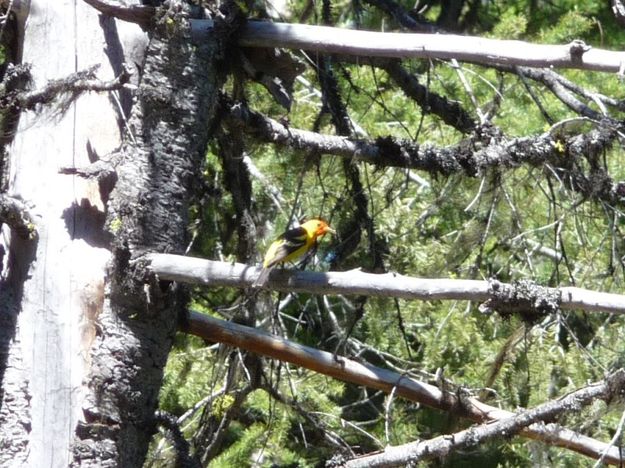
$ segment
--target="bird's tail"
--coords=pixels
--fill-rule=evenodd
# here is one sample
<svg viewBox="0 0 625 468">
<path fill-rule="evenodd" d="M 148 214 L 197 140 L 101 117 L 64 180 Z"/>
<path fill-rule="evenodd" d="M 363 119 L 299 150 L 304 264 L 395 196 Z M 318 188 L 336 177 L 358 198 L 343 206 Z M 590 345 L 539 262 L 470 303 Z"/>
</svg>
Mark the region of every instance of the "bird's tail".
<svg viewBox="0 0 625 468">
<path fill-rule="evenodd" d="M 261 288 L 265 286 L 269 278 L 269 276 L 273 268 L 274 267 L 270 267 L 268 268 L 263 268 L 260 273 L 253 285 L 254 288 Z"/>
</svg>

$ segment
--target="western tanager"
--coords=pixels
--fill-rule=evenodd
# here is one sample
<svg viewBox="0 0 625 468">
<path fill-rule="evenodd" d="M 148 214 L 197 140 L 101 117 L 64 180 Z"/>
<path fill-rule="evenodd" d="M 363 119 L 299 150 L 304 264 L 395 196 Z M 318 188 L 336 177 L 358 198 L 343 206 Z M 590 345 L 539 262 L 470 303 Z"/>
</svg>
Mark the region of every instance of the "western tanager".
<svg viewBox="0 0 625 468">
<path fill-rule="evenodd" d="M 279 236 L 270 246 L 266 253 L 263 263 L 263 269 L 255 283 L 256 286 L 261 286 L 265 284 L 272 268 L 278 264 L 294 260 L 309 252 L 317 247 L 317 240 L 328 232 L 336 233 L 324 220 L 318 219 L 312 219 L 305 222 L 298 227 L 288 230 Z"/>
</svg>

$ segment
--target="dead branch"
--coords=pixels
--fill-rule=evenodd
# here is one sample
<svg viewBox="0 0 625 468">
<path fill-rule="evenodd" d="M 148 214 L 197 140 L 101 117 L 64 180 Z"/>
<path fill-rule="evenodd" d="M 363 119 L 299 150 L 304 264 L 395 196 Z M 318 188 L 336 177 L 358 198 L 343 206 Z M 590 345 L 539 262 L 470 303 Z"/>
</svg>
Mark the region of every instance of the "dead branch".
<svg viewBox="0 0 625 468">
<path fill-rule="evenodd" d="M 121 20 L 138 24 L 145 30 L 149 27 L 156 11 L 157 10 L 153 7 L 142 5 L 122 5 L 118 2 L 114 0 L 84 0 L 84 2 L 106 15 L 109 15 Z"/>
<path fill-rule="evenodd" d="M 533 69 L 525 67 L 516 67 L 518 74 L 528 77 L 543 84 L 562 102 L 573 111 L 582 116 L 597 120 L 604 118 L 601 113 L 594 110 L 579 100 L 574 95 L 559 79 L 559 75 L 548 69 Z"/>
<path fill-rule="evenodd" d="M 0 194 L 0 224 L 4 223 L 14 230 L 17 235 L 24 239 L 34 239 L 37 235 L 36 229 L 32 219 L 34 219 L 25 203 L 17 198 L 11 197 L 5 194 Z"/>
<path fill-rule="evenodd" d="M 398 60 L 389 60 L 381 66 L 389 75 L 394 82 L 403 90 L 406 95 L 414 100 L 422 108 L 424 113 L 431 113 L 437 115 L 447 124 L 453 127 L 463 133 L 468 133 L 475 129 L 476 125 L 475 119 L 467 112 L 463 108 L 459 102 L 452 101 L 432 91 L 426 86 L 419 83 L 416 76 L 406 70 Z"/>
<path fill-rule="evenodd" d="M 97 65 L 72 74 L 64 78 L 51 80 L 42 88 L 35 90 L 22 90 L 23 85 L 3 84 L 0 88 L 0 109 L 32 110 L 39 106 L 49 104 L 60 98 L 61 102 L 61 113 L 82 93 L 90 91 L 100 92 L 117 90 L 123 87 L 129 80 L 131 73 L 126 67 L 115 79 L 107 81 L 97 79 L 95 73 L 98 67 Z M 28 67 L 18 66 L 7 71 L 10 76 L 15 76 L 15 80 L 11 79 L 7 83 L 15 81 L 23 83 L 29 79 L 30 75 Z"/>
<path fill-rule="evenodd" d="M 163 428 L 163 431 L 171 442 L 175 450 L 176 458 L 176 466 L 188 468 L 200 468 L 201 466 L 199 462 L 191 453 L 189 442 L 186 440 L 179 425 L 176 417 L 171 414 L 161 410 L 157 410 L 154 415 L 154 423 Z"/>
<path fill-rule="evenodd" d="M 14 99 L 14 104 L 21 109 L 33 109 L 39 105 L 44 105 L 51 102 L 61 95 L 70 95 L 69 102 L 73 101 L 80 93 L 91 91 L 100 92 L 117 90 L 127 83 L 130 77 L 130 70 L 124 69 L 120 75 L 113 79 L 108 81 L 103 81 L 96 78 L 95 73 L 98 67 L 95 66 L 88 69 L 72 74 L 65 78 L 54 80 L 50 80 L 43 88 L 36 90 L 22 93 L 18 93 L 12 96 L 8 96 L 9 99 Z"/>
<path fill-rule="evenodd" d="M 625 60 L 625 53 L 592 48 L 577 40 L 565 45 L 553 45 L 533 44 L 521 41 L 488 39 L 470 36 L 372 32 L 310 25 L 248 21 L 237 36 L 239 45 L 250 47 L 273 47 L 299 49 L 334 54 L 345 54 L 359 56 L 440 59 L 454 59 L 487 65 L 499 64 L 538 67 L 574 68 L 610 72 L 619 72 Z"/>
<path fill-rule="evenodd" d="M 476 128 L 477 122 L 462 106 L 459 102 L 447 98 L 435 92 L 426 85 L 420 83 L 416 75 L 410 72 L 405 68 L 400 60 L 377 57 L 370 57 L 366 58 L 343 55 L 334 57 L 337 62 L 346 63 L 361 66 L 371 66 L 384 70 L 395 83 L 401 88 L 405 95 L 413 100 L 421 107 L 424 114 L 432 114 L 437 116 L 444 122 L 462 133 L 468 133 Z"/>
<path fill-rule="evenodd" d="M 496 67 L 510 73 L 518 73 L 521 78 L 527 75 L 539 82 L 543 82 L 561 101 L 578 113 L 596 118 L 599 114 L 590 115 L 593 111 L 586 106 L 565 90 L 563 87 L 576 94 L 595 101 L 600 105 L 606 104 L 623 110 L 625 103 L 621 101 L 596 93 L 591 93 L 548 68 L 536 71 L 526 67 L 519 67 L 514 65 Z M 388 15 L 393 17 L 402 27 L 415 32 L 427 32 L 431 34 L 447 34 L 443 29 L 430 24 L 421 19 L 417 20 L 405 9 L 393 0 L 368 0 L 369 3 L 379 8 Z M 623 18 L 620 14 L 624 11 L 622 2 L 612 1 L 613 9 L 617 21 Z M 527 90 L 531 93 L 531 89 Z"/>
<path fill-rule="evenodd" d="M 609 375 L 603 380 L 571 393 L 560 399 L 542 404 L 533 409 L 520 412 L 512 416 L 504 418 L 494 422 L 472 427 L 451 435 L 444 435 L 425 441 L 418 441 L 398 446 L 386 448 L 383 452 L 357 458 L 346 462 L 343 466 L 347 468 L 384 467 L 401 466 L 435 458 L 444 457 L 457 450 L 473 447 L 492 439 L 499 438 L 508 438 L 518 434 L 530 425 L 540 422 L 552 421 L 562 414 L 568 412 L 577 411 L 599 399 L 609 402 L 622 395 L 625 384 L 625 372 L 621 369 Z"/>
<path fill-rule="evenodd" d="M 606 122 L 606 126 L 595 121 L 598 128 L 585 133 L 568 135 L 555 131 L 536 136 L 507 139 L 496 127 L 481 126 L 467 139 L 453 146 L 443 148 L 423 145 L 390 137 L 380 137 L 375 140 L 362 139 L 323 134 L 290 127 L 248 108 L 245 104 L 223 102 L 225 122 L 234 129 L 243 130 L 252 137 L 260 141 L 279 144 L 291 148 L 341 156 L 354 161 L 362 161 L 381 167 L 399 167 L 422 170 L 434 175 L 460 173 L 474 177 L 481 175 L 487 170 L 493 168 L 514 168 L 524 165 L 542 167 L 547 163 L 557 168 L 567 163 L 567 171 L 572 172 L 569 166 L 580 160 L 591 157 L 610 147 L 618 134 L 617 129 Z M 621 204 L 620 186 L 612 182 L 606 173 L 602 184 L 597 184 L 595 180 L 585 184 L 581 173 L 571 188 L 589 198 L 600 199 L 612 204 Z"/>
<path fill-rule="evenodd" d="M 550 288 L 538 286 L 524 280 L 514 285 L 493 281 L 415 278 L 394 273 L 372 274 L 356 270 L 345 272 L 318 272 L 283 269 L 272 271 L 267 284 L 269 289 L 286 292 L 305 292 L 315 294 L 365 295 L 420 300 L 468 300 L 484 302 L 483 311 L 496 310 L 501 313 L 511 313 L 523 311 L 526 318 L 532 319 L 534 314 L 545 314 L 553 312 L 558 308 L 617 313 L 625 313 L 625 296 L 572 287 Z M 238 263 L 229 263 L 169 254 L 150 254 L 145 257 L 147 263 L 145 267 L 160 279 L 216 287 L 250 288 L 254 285 L 261 271 L 260 267 Z"/>
<path fill-rule="evenodd" d="M 348 382 L 382 390 L 387 393 L 394 390 L 396 395 L 444 411 L 448 411 L 476 422 L 503 420 L 514 417 L 514 413 L 485 404 L 474 398 L 446 391 L 403 374 L 361 363 L 342 357 L 337 359 L 330 353 L 302 345 L 268 333 L 262 330 L 216 319 L 197 312 L 190 312 L 183 331 L 211 341 L 223 343 L 265 356 L 287 362 Z M 604 443 L 553 424 L 535 424 L 521 428 L 521 435 L 552 445 L 569 449 L 593 458 L 598 459 L 605 454 L 604 461 L 615 464 L 622 462 L 618 448 Z"/>
</svg>

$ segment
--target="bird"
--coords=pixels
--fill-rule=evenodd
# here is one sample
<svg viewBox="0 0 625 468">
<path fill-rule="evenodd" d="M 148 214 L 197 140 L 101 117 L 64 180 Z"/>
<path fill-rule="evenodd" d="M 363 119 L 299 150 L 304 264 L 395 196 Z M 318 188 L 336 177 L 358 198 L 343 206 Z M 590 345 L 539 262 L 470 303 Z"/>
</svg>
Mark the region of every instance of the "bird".
<svg viewBox="0 0 625 468">
<path fill-rule="evenodd" d="M 324 219 L 313 218 L 303 223 L 298 227 L 293 228 L 286 231 L 277 238 L 270 246 L 265 255 L 261 272 L 255 282 L 255 287 L 260 287 L 266 284 L 270 272 L 276 265 L 295 260 L 303 255 L 316 250 L 319 238 L 328 233 L 336 233 Z"/>
</svg>

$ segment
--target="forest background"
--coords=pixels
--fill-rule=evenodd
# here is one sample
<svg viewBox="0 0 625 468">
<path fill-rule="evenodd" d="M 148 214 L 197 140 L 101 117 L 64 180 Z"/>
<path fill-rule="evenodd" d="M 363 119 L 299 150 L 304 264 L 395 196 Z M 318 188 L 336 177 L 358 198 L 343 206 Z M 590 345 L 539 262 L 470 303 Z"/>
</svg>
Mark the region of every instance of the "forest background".
<svg viewBox="0 0 625 468">
<path fill-rule="evenodd" d="M 581 58 L 589 49 L 622 49 L 625 22 L 619 2 L 466 1 L 460 0 L 405 2 L 370 0 L 343 2 L 295 0 L 283 5 L 260 2 L 193 3 L 214 19 L 227 18 L 233 31 L 219 65 L 222 80 L 208 147 L 199 172 L 190 176 L 194 192 L 181 229 L 186 235 L 183 251 L 155 250 L 217 261 L 215 269 L 247 264 L 253 268 L 226 287 L 213 277 L 196 278 L 176 299 L 192 312 L 181 317 L 164 372 L 157 403 L 146 391 L 146 414 L 158 405 L 157 422 L 147 455 L 139 448 L 131 456 L 149 468 L 187 463 L 191 466 L 356 466 L 360 456 L 399 446 L 395 465 L 433 458 L 435 466 L 577 466 L 596 463 L 613 446 L 619 456 L 625 415 L 621 401 L 625 349 L 622 344 L 623 318 L 625 166 L 623 162 L 623 67 L 608 72 L 585 66 Z M 470 49 L 475 59 L 402 58 L 402 42 L 393 58 L 376 56 L 371 43 L 352 55 L 326 54 L 315 50 L 259 48 L 247 19 L 384 32 L 409 32 L 526 41 L 506 44 L 510 52 L 526 53 L 525 61 L 497 60 Z M 296 268 L 345 276 L 309 276 L 276 270 L 266 289 L 253 288 L 255 269 L 270 243 L 284 230 L 311 216 L 324 218 L 338 232 L 321 240 L 317 250 Z M 494 408 L 517 413 L 551 402 L 557 410 L 488 435 L 479 425 L 464 442 L 419 454 L 410 442 L 451 441 L 437 436 L 453 433 L 460 442 L 462 430 L 512 413 L 481 417 L 472 405 L 478 400 Z M 327 364 L 326 371 L 264 356 L 272 346 L 295 350 L 295 343 L 329 353 L 310 357 Z M 228 347 L 237 340 L 200 332 L 201 315 L 222 331 L 232 322 L 247 328 L 232 328 L 251 343 L 271 333 L 282 345 Z M 89 0 L 100 11 L 146 26 L 145 15 L 162 15 L 161 2 L 143 2 L 124 16 L 108 2 Z M 437 279 L 414 297 L 381 292 L 374 276 L 404 284 L 405 277 Z M 385 389 L 352 383 L 346 373 L 357 363 L 395 377 Z M 571 59 L 559 68 L 530 66 L 541 55 L 526 44 L 561 44 Z M 132 93 L 136 89 L 121 82 L 98 88 L 70 80 L 60 92 L 94 90 Z M 403 378 L 440 392 L 440 399 L 411 397 L 401 388 Z M 115 278 L 110 300 L 125 304 L 123 270 L 117 261 L 109 274 Z M 563 448 L 554 426 L 586 436 L 575 449 Z M 105 320 L 94 328 L 94 348 L 111 349 Z M 122 248 L 105 236 L 101 240 L 116 253 L 136 248 L 132 234 Z M 114 236 L 127 226 L 113 216 L 101 228 Z M 155 256 L 152 269 L 162 281 L 182 278 L 159 266 Z M 344 293 L 320 294 L 327 278 L 333 278 Z M 167 17 L 158 27 L 174 36 L 178 24 Z M 584 387 L 587 396 L 570 405 L 566 398 Z M 371 286 L 349 292 L 348 277 Z M 128 142 L 136 128 L 131 118 L 123 122 Z M 63 167 L 63 174 L 93 177 L 80 169 Z M 5 60 L 10 63 L 10 34 L 4 34 Z M 528 426 L 537 421 L 554 424 L 541 437 L 542 425 Z M 115 202 L 105 215 L 125 212 Z M 127 314 L 121 321 L 132 325 L 138 314 Z M 341 41 L 340 31 L 320 42 Z M 13 410 L 4 397 L 3 418 Z M 502 287 L 512 295 L 506 299 L 496 294 Z M 485 285 L 478 295 L 467 285 Z M 91 425 L 110 419 L 86 418 Z"/>
<path fill-rule="evenodd" d="M 338 236 L 325 239 L 307 269 L 396 273 L 427 278 L 495 279 L 505 282 L 528 280 L 551 287 L 571 285 L 607 292 L 620 292 L 623 287 L 622 200 L 603 200 L 598 187 L 588 190 L 561 166 L 576 166 L 574 172 L 593 186 L 591 162 L 570 158 L 564 146 L 556 149 L 563 161 L 449 173 L 361 164 L 343 158 L 266 144 L 250 138 L 241 143 L 252 190 L 242 196 L 216 144 L 207 155 L 206 188 L 221 195 L 196 206 L 192 255 L 227 261 L 258 262 L 271 239 L 302 217 L 323 216 L 338 230 Z M 573 310 L 535 317 L 488 315 L 479 311 L 479 302 L 337 297 L 276 293 L 260 309 L 253 324 L 300 343 L 343 355 L 474 394 L 493 405 L 509 409 L 532 407 L 602 378 L 605 373 L 623 365 L 622 316 Z M 578 87 L 568 91 L 585 105 L 573 110 L 548 81 L 534 78 L 513 67 L 490 67 L 439 60 L 414 60 L 354 63 L 337 55 L 329 64 L 313 53 L 294 53 L 307 69 L 295 82 L 289 114 L 261 85 L 246 86 L 244 99 L 252 108 L 276 119 L 288 118 L 287 127 L 373 139 L 391 136 L 426 148 L 462 145 L 473 131 L 532 138 L 551 132 L 570 136 L 601 128 L 601 124 L 578 117 L 600 118 L 605 113 L 619 120 L 623 81 L 615 74 L 560 69 L 556 73 Z M 263 360 L 262 385 L 255 390 L 240 368 L 235 379 L 229 374 L 244 361 L 235 349 L 228 358 L 220 347 L 180 333 L 168 363 L 161 398 L 161 407 L 179 416 L 185 433 L 193 439 L 210 419 L 222 423 L 223 440 L 214 454 L 214 466 L 240 466 L 244 464 L 315 466 L 340 453 L 363 453 L 459 430 L 468 424 L 464 420 L 402 399 L 276 362 Z M 623 29 L 605 2 L 490 2 L 421 2 L 398 5 L 424 30 L 561 45 L 578 38 L 593 46 L 618 50 L 624 38 Z M 488 442 L 446 457 L 443 466 L 516 466 L 528 464 L 579 466 L 579 455 L 518 438 Z M 328 15 L 319 4 L 290 2 L 282 13 L 288 20 L 378 31 L 398 31 L 403 25 L 370 2 L 332 3 Z M 612 439 L 622 410 L 597 404 L 559 420 L 566 426 L 602 440 Z M 244 297 L 236 290 L 197 290 L 194 307 L 220 318 L 236 317 Z M 614 182 L 624 178 L 620 136 L 596 155 L 596 162 Z M 318 77 L 328 74 L 344 115 L 336 117 Z M 213 395 L 211 417 L 187 411 L 208 395 Z M 253 237 L 241 238 L 241 203 L 253 221 Z M 421 98 L 401 86 L 401 72 L 418 82 Z M 160 466 L 167 450 L 155 443 L 150 466 Z M 597 94 L 614 97 L 620 104 L 608 107 Z M 346 342 L 342 341 L 353 321 L 358 320 Z M 444 102 L 433 111 L 434 98 Z M 555 124 L 573 119 L 561 129 Z M 272 12 L 270 3 L 259 8 Z"/>
</svg>

